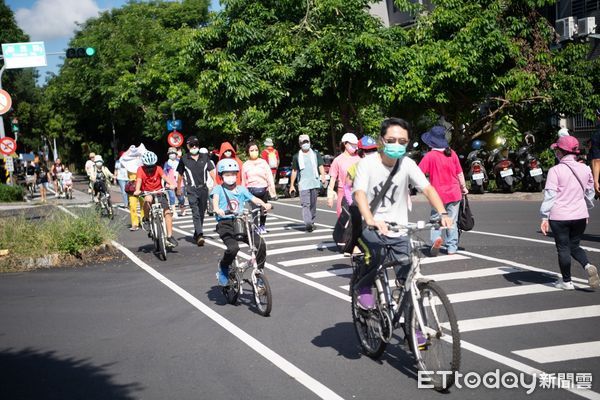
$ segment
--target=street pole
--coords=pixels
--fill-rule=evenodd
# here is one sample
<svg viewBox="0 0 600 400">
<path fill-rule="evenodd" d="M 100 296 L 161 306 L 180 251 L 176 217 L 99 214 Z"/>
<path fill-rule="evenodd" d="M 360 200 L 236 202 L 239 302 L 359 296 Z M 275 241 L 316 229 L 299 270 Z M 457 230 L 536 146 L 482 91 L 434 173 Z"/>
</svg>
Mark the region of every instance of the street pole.
<svg viewBox="0 0 600 400">
<path fill-rule="evenodd" d="M 5 137 L 5 133 L 3 117 L 4 116 L 0 115 L 0 138 L 4 138 Z M 2 88 L 2 76 L 5 70 L 5 66 L 4 64 L 0 70 L 0 91 Z"/>
</svg>

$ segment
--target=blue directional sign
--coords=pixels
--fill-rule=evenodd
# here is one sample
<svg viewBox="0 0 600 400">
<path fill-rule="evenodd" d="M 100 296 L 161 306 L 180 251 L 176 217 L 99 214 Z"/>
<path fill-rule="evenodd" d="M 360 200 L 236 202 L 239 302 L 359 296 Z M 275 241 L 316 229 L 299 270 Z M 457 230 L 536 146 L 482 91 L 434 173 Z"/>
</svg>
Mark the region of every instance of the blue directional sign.
<svg viewBox="0 0 600 400">
<path fill-rule="evenodd" d="M 182 126 L 182 124 L 181 120 L 167 120 L 167 129 L 168 131 L 181 130 Z"/>
</svg>

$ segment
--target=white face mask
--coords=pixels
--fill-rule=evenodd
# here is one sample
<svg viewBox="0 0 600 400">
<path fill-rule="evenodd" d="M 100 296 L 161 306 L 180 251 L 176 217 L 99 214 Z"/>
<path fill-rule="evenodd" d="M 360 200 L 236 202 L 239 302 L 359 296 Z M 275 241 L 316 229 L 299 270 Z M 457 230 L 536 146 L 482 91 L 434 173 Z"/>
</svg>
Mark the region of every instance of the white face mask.
<svg viewBox="0 0 600 400">
<path fill-rule="evenodd" d="M 310 143 L 305 143 L 301 145 L 302 150 L 307 151 L 310 149 Z"/>
<path fill-rule="evenodd" d="M 345 145 L 346 151 L 350 154 L 354 154 L 357 150 L 358 146 L 350 143 L 348 143 Z"/>
<path fill-rule="evenodd" d="M 176 160 L 177 156 L 176 154 L 169 154 L 169 159 L 172 160 Z"/>
<path fill-rule="evenodd" d="M 101 168 L 103 166 L 103 162 L 97 162 L 95 163 L 98 168 Z"/>
<path fill-rule="evenodd" d="M 228 150 L 229 151 L 225 151 L 223 154 L 225 158 L 226 157 L 228 158 L 232 156 L 232 152 Z"/>
<path fill-rule="evenodd" d="M 235 176 L 224 176 L 223 179 L 224 183 L 228 185 L 232 185 L 236 183 L 237 177 Z"/>
<path fill-rule="evenodd" d="M 191 154 L 195 155 L 199 153 L 199 148 L 198 148 L 194 147 L 196 148 L 191 148 L 190 151 Z"/>
</svg>

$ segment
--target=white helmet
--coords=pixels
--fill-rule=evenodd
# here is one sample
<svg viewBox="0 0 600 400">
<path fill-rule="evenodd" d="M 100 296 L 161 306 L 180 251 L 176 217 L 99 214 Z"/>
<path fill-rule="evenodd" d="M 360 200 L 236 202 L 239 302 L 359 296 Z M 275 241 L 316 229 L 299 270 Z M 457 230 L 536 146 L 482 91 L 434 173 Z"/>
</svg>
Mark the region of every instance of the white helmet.
<svg viewBox="0 0 600 400">
<path fill-rule="evenodd" d="M 158 160 L 157 156 L 154 152 L 150 151 L 146 151 L 142 156 L 141 158 L 142 162 L 145 166 L 152 166 L 156 164 Z"/>
<path fill-rule="evenodd" d="M 569 131 L 568 129 L 563 127 L 558 132 L 558 137 L 566 136 L 570 136 Z"/>
<path fill-rule="evenodd" d="M 103 164 L 103 159 L 101 155 L 95 155 L 93 161 L 93 162 L 97 163 L 95 162 L 102 162 Z"/>
</svg>

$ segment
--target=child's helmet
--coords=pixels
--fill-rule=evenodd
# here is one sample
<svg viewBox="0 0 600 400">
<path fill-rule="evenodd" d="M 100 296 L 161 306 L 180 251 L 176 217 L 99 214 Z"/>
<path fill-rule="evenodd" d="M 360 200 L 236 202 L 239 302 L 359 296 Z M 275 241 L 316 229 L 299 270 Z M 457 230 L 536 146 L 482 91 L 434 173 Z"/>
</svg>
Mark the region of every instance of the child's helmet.
<svg viewBox="0 0 600 400">
<path fill-rule="evenodd" d="M 158 159 L 157 155 L 153 152 L 152 151 L 148 151 L 143 154 L 141 158 L 142 162 L 145 166 L 152 166 L 156 164 L 158 160 Z"/>
<path fill-rule="evenodd" d="M 239 172 L 239 166 L 237 162 L 233 159 L 222 159 L 217 165 L 217 170 L 219 174 L 221 174 L 225 172 Z"/>
<path fill-rule="evenodd" d="M 377 149 L 377 142 L 372 137 L 368 136 L 363 136 L 358 143 L 358 146 L 360 149 L 367 150 Z"/>
</svg>

